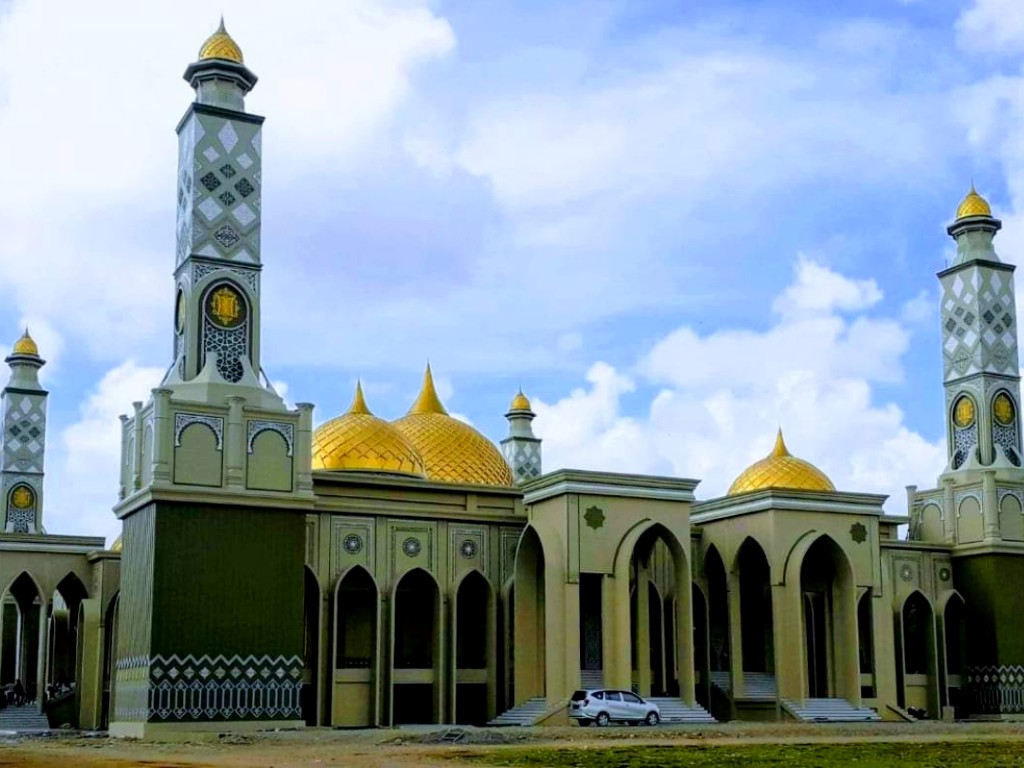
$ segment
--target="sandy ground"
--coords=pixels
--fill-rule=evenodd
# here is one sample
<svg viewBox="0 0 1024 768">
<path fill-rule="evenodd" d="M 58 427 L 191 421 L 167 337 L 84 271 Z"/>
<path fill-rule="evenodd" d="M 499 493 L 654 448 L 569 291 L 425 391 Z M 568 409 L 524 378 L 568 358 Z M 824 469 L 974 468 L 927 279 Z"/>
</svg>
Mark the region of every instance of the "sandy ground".
<svg viewBox="0 0 1024 768">
<path fill-rule="evenodd" d="M 514 749 L 518 746 L 590 746 L 646 743 L 699 744 L 844 742 L 849 741 L 916 741 L 986 739 L 1024 739 L 1024 723 L 940 724 L 936 723 L 811 725 L 773 723 L 683 727 L 584 729 L 575 726 L 566 728 L 447 729 L 438 726 L 411 728 L 349 731 L 322 729 L 249 735 L 212 735 L 200 741 L 154 743 L 68 733 L 47 736 L 0 738 L 0 767 L 48 768 L 52 766 L 84 768 L 302 768 L 338 766 L 357 768 L 436 768 L 461 754 L 488 748 Z"/>
</svg>

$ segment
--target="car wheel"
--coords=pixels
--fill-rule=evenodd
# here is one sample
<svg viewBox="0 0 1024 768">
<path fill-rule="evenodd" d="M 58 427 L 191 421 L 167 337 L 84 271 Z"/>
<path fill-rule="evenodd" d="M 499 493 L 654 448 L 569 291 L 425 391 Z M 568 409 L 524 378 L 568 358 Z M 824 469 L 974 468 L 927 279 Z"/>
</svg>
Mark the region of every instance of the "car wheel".
<svg viewBox="0 0 1024 768">
<path fill-rule="evenodd" d="M 602 712 L 597 715 L 596 722 L 599 727 L 607 727 L 610 723 L 610 717 L 606 712 Z"/>
<path fill-rule="evenodd" d="M 578 722 L 581 727 L 587 727 L 591 725 L 592 721 L 589 719 L 579 719 Z"/>
<path fill-rule="evenodd" d="M 660 721 L 659 713 L 653 711 L 648 714 L 646 718 L 646 722 L 648 726 L 657 726 Z"/>
</svg>

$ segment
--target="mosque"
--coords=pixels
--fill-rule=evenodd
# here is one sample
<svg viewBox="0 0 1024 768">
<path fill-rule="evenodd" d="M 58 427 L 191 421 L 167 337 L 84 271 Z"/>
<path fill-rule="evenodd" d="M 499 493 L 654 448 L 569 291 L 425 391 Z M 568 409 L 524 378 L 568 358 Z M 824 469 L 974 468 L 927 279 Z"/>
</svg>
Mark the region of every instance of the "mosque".
<svg viewBox="0 0 1024 768">
<path fill-rule="evenodd" d="M 907 488 L 907 516 L 884 513 L 884 496 L 838 489 L 820 469 L 790 453 L 781 433 L 766 457 L 739 473 L 726 496 L 697 501 L 695 479 L 542 468 L 542 440 L 533 434 L 531 401 L 519 391 L 507 409 L 508 434 L 499 446 L 446 412 L 427 368 L 421 392 L 406 415 L 392 422 L 374 415 L 358 386 L 348 411 L 314 428 L 312 404 L 285 405 L 261 365 L 261 117 L 245 111 L 244 98 L 258 81 L 222 23 L 184 73 L 197 95 L 178 125 L 177 230 L 170 365 L 162 384 L 121 419 L 121 464 L 116 506 L 123 534 L 109 551 L 103 539 L 50 534 L 42 526 L 47 393 L 37 379 L 44 360 L 27 331 L 6 359 L 12 373 L 2 396 L 0 592 L 0 685 L 20 680 L 47 718 L 125 736 L 307 726 L 385 726 L 408 723 L 565 724 L 568 701 L 576 689 L 608 686 L 654 697 L 670 721 L 1008 718 L 1024 714 L 1024 588 L 1024 519 L 1014 267 L 999 259 L 992 244 L 1001 223 L 972 188 L 947 231 L 957 244 L 956 260 L 939 274 L 948 459 L 933 489 Z"/>
</svg>

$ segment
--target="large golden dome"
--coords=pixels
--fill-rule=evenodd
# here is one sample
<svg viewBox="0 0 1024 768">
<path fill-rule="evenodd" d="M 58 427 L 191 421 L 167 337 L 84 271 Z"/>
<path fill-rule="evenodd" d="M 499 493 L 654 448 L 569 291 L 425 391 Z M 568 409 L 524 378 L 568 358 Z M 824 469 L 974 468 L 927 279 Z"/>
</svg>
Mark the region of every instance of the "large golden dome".
<svg viewBox="0 0 1024 768">
<path fill-rule="evenodd" d="M 123 541 L 122 535 L 118 535 L 110 547 L 110 551 L 115 552 L 122 553 Z"/>
<path fill-rule="evenodd" d="M 13 347 L 13 354 L 34 356 L 38 357 L 39 353 L 38 347 L 35 341 L 30 336 L 27 327 L 23 334 L 15 343 Z"/>
<path fill-rule="evenodd" d="M 235 41 L 226 31 L 224 24 L 223 17 L 221 17 L 219 27 L 202 45 L 199 52 L 198 60 L 217 59 L 223 59 L 240 64 L 244 63 L 243 55 L 240 48 Z"/>
<path fill-rule="evenodd" d="M 408 474 L 425 477 L 424 463 L 415 447 L 396 427 L 372 414 L 367 407 L 360 384 L 357 384 L 355 397 L 351 407 L 346 413 L 323 424 L 314 432 L 313 443 L 312 468 L 316 470 L 352 470 Z"/>
<path fill-rule="evenodd" d="M 969 217 L 978 216 L 991 216 L 991 209 L 989 204 L 982 196 L 977 193 L 972 183 L 969 193 L 964 198 L 959 205 L 956 212 L 956 218 L 957 220 Z"/>
<path fill-rule="evenodd" d="M 448 415 L 437 395 L 429 365 L 427 366 L 422 390 L 406 416 L 392 423 L 412 443 L 422 456 L 428 478 L 436 481 L 498 486 L 513 486 L 514 482 L 510 468 L 496 447 L 491 442 L 472 427 Z"/>
<path fill-rule="evenodd" d="M 826 475 L 812 464 L 791 455 L 786 447 L 780 428 L 773 451 L 766 457 L 752 464 L 737 477 L 728 490 L 730 496 L 753 491 L 772 488 L 776 489 L 822 491 L 834 491 L 835 487 Z"/>
</svg>

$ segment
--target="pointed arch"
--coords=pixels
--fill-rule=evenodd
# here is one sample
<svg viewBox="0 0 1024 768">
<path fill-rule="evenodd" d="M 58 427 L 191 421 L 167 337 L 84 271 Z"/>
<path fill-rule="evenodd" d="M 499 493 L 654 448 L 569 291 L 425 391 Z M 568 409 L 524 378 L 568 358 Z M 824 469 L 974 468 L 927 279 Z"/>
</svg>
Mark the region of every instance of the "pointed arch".
<svg viewBox="0 0 1024 768">
<path fill-rule="evenodd" d="M 0 648 L 0 684 L 21 680 L 28 693 L 36 691 L 36 697 L 41 701 L 41 681 L 46 672 L 45 665 L 48 592 L 43 589 L 36 577 L 27 570 L 21 570 L 8 584 L 0 595 L 0 608 L 3 612 L 1 621 L 5 626 L 9 623 L 15 627 L 13 642 L 3 644 Z M 9 604 L 5 599 L 8 595 L 13 599 Z"/>
<path fill-rule="evenodd" d="M 9 582 L 0 594 L 0 598 L 10 593 L 16 600 L 19 599 L 16 593 L 20 593 L 25 596 L 30 591 L 41 600 L 44 600 L 46 592 L 42 587 L 38 579 L 31 574 L 28 570 L 22 570 Z M 31 585 L 27 589 L 25 585 Z"/>
<path fill-rule="evenodd" d="M 543 539 L 532 523 L 524 527 L 516 548 L 515 571 L 515 584 L 511 618 L 513 642 L 513 668 L 512 703 L 518 705 L 531 698 L 545 696 L 547 687 L 547 591 L 546 587 L 547 559 Z"/>
<path fill-rule="evenodd" d="M 938 641 L 936 629 L 935 610 L 932 602 L 922 590 L 915 588 L 902 598 L 896 618 L 897 634 L 898 664 L 902 679 L 902 704 L 909 709 L 925 711 L 930 717 L 938 717 L 940 704 L 937 651 Z"/>
<path fill-rule="evenodd" d="M 449 692 L 452 703 L 452 719 L 456 724 L 482 725 L 496 715 L 497 677 L 498 656 L 497 651 L 497 601 L 494 588 L 489 579 L 476 567 L 461 573 L 452 589 L 451 610 L 452 643 L 450 651 L 452 676 Z"/>
<path fill-rule="evenodd" d="M 959 719 L 965 716 L 965 702 L 961 694 L 966 683 L 966 633 L 965 614 L 966 602 L 957 590 L 949 590 L 940 597 L 936 605 L 937 612 L 936 623 L 938 630 L 938 656 L 937 663 L 940 681 L 940 695 L 944 706 L 952 707 L 954 718 Z"/>
<path fill-rule="evenodd" d="M 390 665 L 391 673 L 390 724 L 439 723 L 442 717 L 443 687 L 442 680 L 444 636 L 441 589 L 434 575 L 418 565 L 406 571 L 394 583 L 391 595 Z"/>
<path fill-rule="evenodd" d="M 735 649 L 739 652 L 743 672 L 775 675 L 774 615 L 772 601 L 772 567 L 765 548 L 756 537 L 747 535 L 736 550 L 733 565 L 733 573 L 737 574 L 739 589 L 739 643 Z"/>
<path fill-rule="evenodd" d="M 367 726 L 378 725 L 380 721 L 381 595 L 379 587 L 371 572 L 360 564 L 355 564 L 342 571 L 334 586 L 329 617 L 329 631 L 331 655 L 330 723 L 336 726 Z"/>
<path fill-rule="evenodd" d="M 103 674 L 101 712 L 101 727 L 105 728 L 109 726 L 110 716 L 115 707 L 114 695 L 115 687 L 118 625 L 120 606 L 120 589 L 112 594 L 107 604 L 104 614 Z"/>
</svg>

